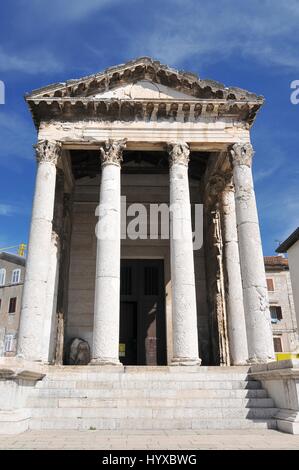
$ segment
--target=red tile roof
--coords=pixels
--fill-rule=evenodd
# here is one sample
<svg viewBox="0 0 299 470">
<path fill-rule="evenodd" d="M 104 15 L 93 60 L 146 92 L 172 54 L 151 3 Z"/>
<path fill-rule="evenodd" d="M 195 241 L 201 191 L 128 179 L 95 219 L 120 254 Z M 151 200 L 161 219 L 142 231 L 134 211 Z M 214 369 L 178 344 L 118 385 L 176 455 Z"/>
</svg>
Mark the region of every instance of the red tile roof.
<svg viewBox="0 0 299 470">
<path fill-rule="evenodd" d="M 264 256 L 264 260 L 265 266 L 284 266 L 288 267 L 288 259 L 283 257 L 284 256 Z"/>
</svg>

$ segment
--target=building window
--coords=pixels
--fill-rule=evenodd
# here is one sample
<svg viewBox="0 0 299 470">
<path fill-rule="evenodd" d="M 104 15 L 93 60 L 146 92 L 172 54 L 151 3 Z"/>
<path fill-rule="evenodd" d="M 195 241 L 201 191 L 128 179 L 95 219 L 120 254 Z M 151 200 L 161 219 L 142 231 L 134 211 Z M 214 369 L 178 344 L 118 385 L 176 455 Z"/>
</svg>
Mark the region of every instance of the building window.
<svg viewBox="0 0 299 470">
<path fill-rule="evenodd" d="M 0 268 L 0 286 L 4 286 L 5 285 L 6 271 L 3 267 L 1 270 Z"/>
<path fill-rule="evenodd" d="M 14 335 L 12 334 L 7 334 L 5 337 L 5 342 L 4 346 L 5 352 L 13 352 L 14 350 Z"/>
<path fill-rule="evenodd" d="M 274 291 L 274 282 L 273 278 L 268 278 L 266 279 L 267 283 L 267 287 L 268 291 Z"/>
<path fill-rule="evenodd" d="M 21 269 L 17 269 L 13 270 L 12 274 L 12 278 L 11 280 L 12 284 L 18 284 L 20 282 L 21 274 Z"/>
<path fill-rule="evenodd" d="M 9 312 L 7 313 L 15 313 L 16 311 L 16 306 L 17 298 L 15 297 L 11 298 L 10 297 L 9 306 Z"/>
<path fill-rule="evenodd" d="M 278 352 L 283 352 L 282 343 L 282 341 L 281 337 L 273 337 L 274 349 L 275 352 L 280 353 Z"/>
<path fill-rule="evenodd" d="M 282 310 L 280 306 L 270 306 L 271 321 L 272 323 L 276 323 L 282 320 Z"/>
</svg>

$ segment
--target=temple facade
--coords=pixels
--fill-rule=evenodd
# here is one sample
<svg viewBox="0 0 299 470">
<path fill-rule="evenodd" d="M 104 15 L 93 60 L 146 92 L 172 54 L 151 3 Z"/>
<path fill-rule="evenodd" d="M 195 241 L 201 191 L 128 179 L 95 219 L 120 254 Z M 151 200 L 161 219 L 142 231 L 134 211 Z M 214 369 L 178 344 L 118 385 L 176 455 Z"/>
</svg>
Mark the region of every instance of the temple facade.
<svg viewBox="0 0 299 470">
<path fill-rule="evenodd" d="M 253 148 L 250 142 L 250 129 L 264 98 L 238 88 L 228 88 L 218 82 L 201 79 L 194 74 L 174 70 L 149 58 L 141 58 L 91 76 L 56 84 L 34 91 L 26 96 L 38 133 L 36 148 L 37 171 L 17 354 L 26 360 L 51 364 L 69 364 L 70 348 L 75 337 L 84 341 L 90 351 L 89 363 L 97 365 L 243 365 L 274 360 L 274 352 L 265 272 L 252 173 Z M 161 215 L 165 207 L 170 207 L 168 228 L 163 225 L 168 219 Z M 158 211 L 158 222 L 153 220 L 154 209 Z M 183 228 L 183 236 L 174 235 Z"/>
</svg>

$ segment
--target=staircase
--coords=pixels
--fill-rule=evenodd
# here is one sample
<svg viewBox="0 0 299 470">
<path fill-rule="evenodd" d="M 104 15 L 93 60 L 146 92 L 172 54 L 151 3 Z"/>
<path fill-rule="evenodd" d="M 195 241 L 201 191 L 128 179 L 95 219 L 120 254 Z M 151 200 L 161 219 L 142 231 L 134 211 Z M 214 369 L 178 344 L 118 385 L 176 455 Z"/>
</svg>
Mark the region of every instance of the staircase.
<svg viewBox="0 0 299 470">
<path fill-rule="evenodd" d="M 261 387 L 260 383 L 247 377 L 248 367 L 128 367 L 124 369 L 99 368 L 95 366 L 61 367 L 52 366 L 43 380 L 38 383 L 27 399 L 27 406 L 31 411 L 30 429 L 66 429 L 139 430 L 195 429 L 233 429 L 276 428 L 276 422 L 273 418 L 276 412 L 273 401 Z"/>
</svg>

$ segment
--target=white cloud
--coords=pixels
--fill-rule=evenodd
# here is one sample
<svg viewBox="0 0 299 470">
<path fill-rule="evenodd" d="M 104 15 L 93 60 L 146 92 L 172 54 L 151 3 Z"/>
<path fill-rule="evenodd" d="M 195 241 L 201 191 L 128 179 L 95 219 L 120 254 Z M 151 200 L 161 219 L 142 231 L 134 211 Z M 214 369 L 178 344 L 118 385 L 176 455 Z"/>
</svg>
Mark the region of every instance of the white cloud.
<svg viewBox="0 0 299 470">
<path fill-rule="evenodd" d="M 51 2 L 47 2 L 46 8 L 43 0 L 31 0 L 28 7 L 33 10 L 35 14 L 39 14 L 43 17 L 45 21 L 51 21 L 67 23 L 70 22 L 79 21 L 107 7 L 110 7 L 116 3 L 121 3 L 123 0 L 51 0 Z M 128 3 L 128 0 L 125 1 Z"/>
<path fill-rule="evenodd" d="M 264 64 L 288 67 L 298 69 L 298 35 L 299 5 L 296 0 L 290 0 L 286 2 L 275 0 L 252 0 L 248 2 L 237 2 L 233 0 L 220 0 L 216 2 L 211 2 L 191 0 L 168 2 L 172 7 L 173 15 L 167 14 L 157 9 L 149 31 L 144 31 L 138 39 L 131 43 L 131 55 L 138 55 L 146 53 L 166 62 L 179 64 L 188 59 L 200 60 L 205 63 L 214 63 L 235 53 L 244 58 L 250 57 Z"/>
<path fill-rule="evenodd" d="M 269 146 L 267 153 L 267 155 L 271 147 L 271 159 L 263 159 L 262 152 L 259 152 L 260 156 L 259 167 L 256 171 L 254 169 L 254 179 L 255 183 L 259 183 L 273 176 L 276 178 L 279 170 L 285 162 L 286 157 L 282 150 L 278 148 L 274 148 Z"/>
<path fill-rule="evenodd" d="M 33 125 L 30 118 L 24 119 L 18 114 L 10 112 L 2 112 L 0 115 L 0 139 L 1 143 L 0 150 L 0 166 L 7 166 L 14 167 L 17 159 L 25 159 L 30 160 L 34 158 L 33 155 L 34 153 L 32 147 L 36 139 Z"/>
<path fill-rule="evenodd" d="M 5 204 L 0 203 L 0 216 L 9 216 L 14 214 L 19 211 L 17 209 L 17 208 L 11 205 Z"/>
<path fill-rule="evenodd" d="M 0 72 L 20 72 L 30 74 L 43 73 L 47 73 L 59 70 L 63 68 L 60 62 L 50 53 L 46 51 L 40 50 L 37 51 L 33 50 L 23 51 L 18 54 L 14 53 L 10 53 L 7 49 L 6 51 L 0 46 Z"/>
</svg>

